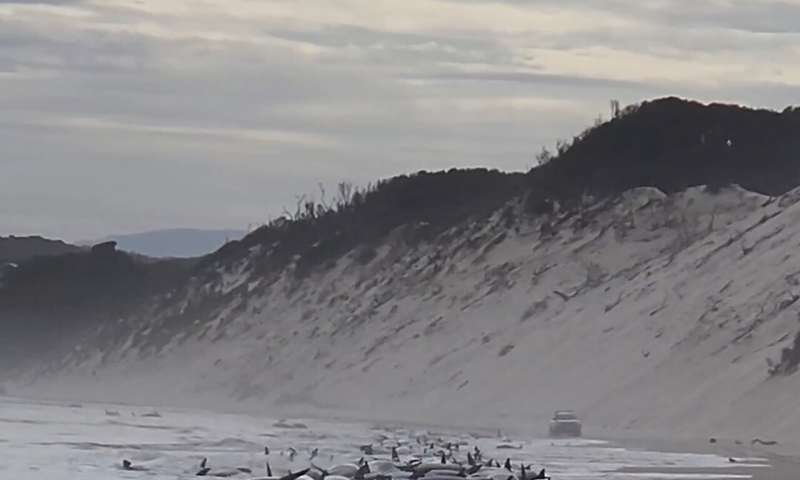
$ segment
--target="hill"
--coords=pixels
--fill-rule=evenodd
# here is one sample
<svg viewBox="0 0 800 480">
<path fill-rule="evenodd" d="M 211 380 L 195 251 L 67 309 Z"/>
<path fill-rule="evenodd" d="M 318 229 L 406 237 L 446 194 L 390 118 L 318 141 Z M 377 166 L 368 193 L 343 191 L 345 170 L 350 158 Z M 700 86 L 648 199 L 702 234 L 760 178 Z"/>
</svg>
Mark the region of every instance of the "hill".
<svg viewBox="0 0 800 480">
<path fill-rule="evenodd" d="M 529 184 L 537 201 L 547 198 L 566 200 L 588 195 L 604 197 L 642 186 L 653 186 L 669 194 L 695 185 L 708 185 L 714 188 L 735 183 L 746 189 L 769 195 L 786 193 L 800 184 L 800 166 L 796 160 L 800 154 L 800 139 L 795 134 L 800 128 L 800 108 L 789 107 L 782 112 L 720 104 L 706 104 L 669 97 L 631 106 L 619 111 L 611 120 L 589 128 L 568 142 L 561 142 L 556 159 L 529 172 Z"/>
<path fill-rule="evenodd" d="M 800 259 L 793 253 L 800 242 L 800 178 L 797 166 L 796 111 L 773 112 L 667 98 L 628 108 L 563 145 L 554 159 L 524 175 L 476 169 L 418 173 L 386 180 L 361 191 L 343 184 L 333 204 L 304 203 L 290 216 L 273 222 L 188 265 L 164 264 L 170 274 L 152 271 L 154 278 L 121 290 L 141 292 L 125 309 L 89 321 L 88 326 L 48 355 L 19 356 L 2 371 L 13 391 L 30 394 L 326 414 L 519 428 L 520 417 L 541 430 L 553 409 L 575 408 L 587 419 L 587 432 L 747 438 L 769 436 L 800 444 L 800 417 L 793 408 L 800 386 L 796 381 Z M 83 313 L 112 289 L 102 280 L 85 291 L 19 304 L 49 278 L 56 293 L 89 258 L 82 257 L 59 278 L 44 267 L 33 282 L 17 279 L 0 292 L 0 320 L 7 321 L 11 304 L 23 313 L 42 303 L 67 326 L 85 316 L 63 314 L 69 301 L 84 299 Z"/>
<path fill-rule="evenodd" d="M 56 256 L 39 256 L 29 260 L 8 271 L 0 286 L 0 363 L 10 366 L 17 364 L 22 357 L 34 359 L 50 355 L 55 358 L 72 350 L 97 327 L 140 311 L 153 295 L 166 293 L 181 283 L 193 263 L 184 260 L 156 261 L 118 251 L 112 241 L 88 249 Z"/>
<path fill-rule="evenodd" d="M 0 264 L 13 263 L 20 263 L 38 256 L 51 256 L 79 252 L 83 248 L 73 245 L 71 245 L 59 240 L 52 240 L 37 236 L 30 236 L 24 237 L 11 236 L 7 237 L 0 237 Z"/>
<path fill-rule="evenodd" d="M 213 252 L 228 242 L 241 239 L 247 232 L 240 230 L 224 230 L 175 228 L 123 235 L 113 235 L 90 243 L 98 243 L 106 241 L 115 241 L 121 250 L 135 253 L 154 258 L 182 258 L 199 257 Z"/>
</svg>

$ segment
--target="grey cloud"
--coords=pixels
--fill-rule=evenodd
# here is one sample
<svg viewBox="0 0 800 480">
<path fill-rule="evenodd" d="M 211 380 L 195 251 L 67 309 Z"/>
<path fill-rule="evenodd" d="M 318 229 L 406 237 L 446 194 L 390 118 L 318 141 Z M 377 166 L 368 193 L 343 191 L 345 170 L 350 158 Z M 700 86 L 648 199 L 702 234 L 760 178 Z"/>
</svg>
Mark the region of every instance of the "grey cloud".
<svg viewBox="0 0 800 480">
<path fill-rule="evenodd" d="M 82 3 L 87 0 L 0 0 L 0 4 L 11 4 L 32 5 L 36 4 L 47 5 L 65 5 Z"/>
<path fill-rule="evenodd" d="M 519 46 L 558 51 L 590 46 L 646 53 L 655 59 L 730 48 L 745 62 L 788 45 L 786 36 L 753 35 L 744 30 L 722 32 L 702 16 L 669 23 L 655 5 L 615 1 L 594 4 L 640 20 L 641 27 L 618 31 L 597 29 L 563 35 L 530 31 L 515 35 L 462 30 L 397 32 L 371 26 L 305 24 L 300 16 L 280 28 L 265 28 L 260 19 L 220 19 L 219 25 L 204 17 L 197 31 L 161 33 L 137 26 L 192 23 L 126 7 L 87 4 L 81 7 L 92 13 L 84 18 L 25 12 L 0 19 L 0 170 L 0 234 L 40 232 L 77 239 L 162 226 L 242 227 L 276 214 L 300 192 L 314 191 L 319 180 L 331 184 L 345 177 L 360 183 L 407 171 L 477 165 L 519 170 L 530 166 L 539 147 L 576 134 L 607 108 L 609 97 L 628 103 L 667 94 L 778 106 L 797 97 L 790 81 L 750 83 L 732 77 L 720 88 L 665 83 L 657 77 L 647 81 L 621 80 L 594 73 L 569 75 L 524 55 Z M 544 0 L 560 8 L 583 8 L 591 16 L 590 2 Z"/>
<path fill-rule="evenodd" d="M 325 68 L 325 82 L 319 82 L 317 66 L 300 61 L 290 53 L 277 48 L 257 52 L 252 46 L 235 44 L 227 45 L 201 39 L 185 40 L 170 40 L 130 33 L 115 35 L 89 31 L 71 35 L 70 41 L 58 46 L 47 33 L 17 25 L 17 41 L 0 44 L 0 64 L 57 73 L 59 90 L 71 93 L 67 95 L 42 94 L 50 91 L 54 80 L 48 75 L 6 81 L 6 95 L 0 98 L 0 104 L 10 110 L 34 110 L 38 108 L 65 113 L 78 111 L 85 115 L 111 115 L 144 119 L 155 118 L 170 121 L 187 121 L 191 123 L 244 124 L 265 115 L 277 106 L 318 101 L 341 103 L 378 95 L 384 98 L 391 95 L 387 90 L 345 70 Z M 204 50 L 221 48 L 224 53 L 200 63 L 199 67 L 182 68 L 182 60 L 195 61 Z M 12 37 L 12 29 L 2 29 L 7 37 Z M 262 62 L 265 52 L 269 55 L 269 63 Z"/>
<path fill-rule="evenodd" d="M 800 33 L 800 5 L 781 1 L 766 1 L 758 2 L 737 0 L 724 5 L 705 6 L 701 3 L 687 8 L 676 1 L 668 8 L 663 8 L 654 12 L 663 15 L 666 22 L 678 22 L 685 25 L 698 26 L 710 26 L 744 31 L 753 33 L 788 34 Z"/>
<path fill-rule="evenodd" d="M 673 27 L 712 27 L 739 30 L 755 33 L 800 33 L 800 4 L 779 0 L 732 0 L 724 3 L 716 2 L 688 2 L 684 0 L 597 0 L 593 1 L 579 0 L 538 0 L 534 2 L 527 0 L 439 0 L 446 3 L 499 4 L 514 5 L 521 8 L 571 8 L 588 12 L 600 12 L 611 13 L 641 21 Z"/>
<path fill-rule="evenodd" d="M 478 73 L 468 72 L 451 72 L 446 72 L 427 74 L 419 74 L 411 75 L 405 78 L 417 79 L 465 81 L 482 82 L 508 82 L 525 84 L 544 85 L 579 88 L 640 90 L 653 87 L 640 82 L 620 80 L 606 78 L 531 72 L 482 72 Z"/>
<path fill-rule="evenodd" d="M 122 32 L 112 35 L 91 31 L 77 31 L 61 28 L 56 28 L 46 23 L 39 24 L 32 19 L 25 21 L 18 20 L 17 17 L 0 18 L 0 64 L 20 68 L 39 70 L 56 70 L 60 72 L 73 71 L 98 73 L 114 71 L 141 69 L 147 58 L 154 55 L 156 45 L 143 41 L 143 37 L 134 33 Z"/>
<path fill-rule="evenodd" d="M 106 35 L 91 31 L 71 32 L 69 44 L 56 49 L 50 35 L 31 25 L 16 25 L 17 41 L 4 44 L 2 55 L 34 73 L 2 81 L 0 133 L 4 138 L 2 205 L 26 205 L 0 214 L 0 229 L 10 232 L 38 228 L 74 238 L 101 235 L 103 226 L 120 231 L 169 224 L 243 227 L 245 221 L 260 221 L 292 201 L 296 192 L 313 190 L 318 181 L 334 182 L 344 177 L 363 183 L 390 172 L 399 173 L 412 165 L 416 168 L 447 167 L 470 161 L 459 142 L 441 137 L 441 126 L 427 118 L 417 123 L 401 86 L 388 79 L 302 61 L 276 48 L 270 52 L 270 63 L 252 61 L 265 53 L 245 46 L 224 43 L 225 53 L 189 70 L 162 59 L 179 60 L 196 48 L 203 50 L 202 40 L 188 43 L 126 33 L 116 37 L 110 48 L 98 46 Z M 264 129 L 277 128 L 338 135 L 345 147 L 321 150 L 315 147 L 276 145 L 228 139 L 145 134 L 133 128 L 110 130 L 66 127 L 61 120 L 76 117 L 135 124 Z M 105 62 L 118 45 L 139 68 L 112 68 Z M 351 110 L 357 105 L 367 107 L 366 117 Z M 332 112 L 331 118 L 318 114 L 320 110 Z M 397 117 L 398 110 L 405 110 L 408 117 Z"/>
<path fill-rule="evenodd" d="M 647 25 L 640 28 L 614 31 L 600 29 L 569 33 L 552 33 L 526 32 L 512 36 L 517 42 L 526 42 L 539 48 L 568 51 L 578 49 L 586 49 L 600 46 L 615 50 L 642 53 L 667 58 L 686 58 L 695 54 L 723 53 L 768 52 L 776 49 L 794 47 L 797 39 L 789 35 L 755 35 L 733 30 L 703 29 L 695 28 L 678 31 L 673 27 L 654 25 Z"/>
<path fill-rule="evenodd" d="M 414 65 L 434 62 L 475 63 L 506 63 L 512 61 L 513 55 L 509 48 L 492 38 L 481 38 L 473 35 L 452 33 L 448 35 L 424 32 L 414 33 L 390 32 L 349 25 L 337 25 L 311 30 L 270 29 L 265 32 L 277 38 L 310 43 L 316 45 L 339 48 L 357 48 L 363 56 L 363 61 L 372 63 L 377 66 L 387 64 Z"/>
<path fill-rule="evenodd" d="M 432 42 L 444 44 L 454 43 L 465 49 L 484 49 L 497 46 L 497 42 L 491 38 L 474 38 L 467 35 L 425 33 L 427 32 L 412 33 L 388 31 L 366 28 L 353 25 L 336 25 L 315 29 L 303 30 L 293 29 L 269 29 L 266 33 L 278 37 L 331 46 L 345 47 L 351 45 L 357 45 L 366 46 L 378 43 L 387 43 L 403 45 L 427 43 Z"/>
</svg>

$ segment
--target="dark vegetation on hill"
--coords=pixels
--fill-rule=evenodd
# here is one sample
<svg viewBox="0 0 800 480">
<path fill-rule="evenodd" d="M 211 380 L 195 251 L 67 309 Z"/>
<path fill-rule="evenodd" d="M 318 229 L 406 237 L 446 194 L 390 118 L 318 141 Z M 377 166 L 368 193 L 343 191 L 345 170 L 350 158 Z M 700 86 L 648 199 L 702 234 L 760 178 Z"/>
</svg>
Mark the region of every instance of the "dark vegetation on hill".
<svg viewBox="0 0 800 480">
<path fill-rule="evenodd" d="M 482 218 L 514 199 L 525 196 L 528 215 L 547 214 L 557 202 L 569 208 L 587 195 L 602 198 L 616 195 L 635 187 L 654 186 L 669 194 L 698 184 L 716 188 L 735 183 L 751 190 L 770 195 L 782 194 L 800 184 L 800 109 L 787 108 L 783 113 L 718 104 L 707 105 L 670 97 L 621 108 L 614 106 L 612 119 L 589 128 L 569 142 L 559 142 L 557 153 L 540 155 L 543 164 L 524 175 L 481 169 L 431 173 L 425 172 L 393 178 L 359 192 L 343 183 L 333 203 L 301 199 L 295 211 L 257 230 L 240 241 L 230 243 L 206 259 L 206 264 L 242 256 L 254 246 L 261 245 L 264 261 L 258 265 L 265 271 L 282 269 L 296 259 L 297 274 L 302 275 L 359 245 L 377 243 L 396 227 L 407 225 L 420 227 L 408 240 L 412 243 L 435 235 L 469 218 Z"/>
<path fill-rule="evenodd" d="M 50 256 L 78 252 L 82 250 L 81 248 L 58 240 L 52 240 L 37 236 L 19 237 L 12 236 L 8 237 L 0 237 L 0 265 L 8 263 L 20 263 L 38 256 Z"/>
<path fill-rule="evenodd" d="M 0 361 L 4 357 L 30 351 L 32 346 L 46 350 L 55 342 L 101 322 L 111 322 L 130 314 L 152 295 L 169 291 L 182 284 L 190 269 L 187 261 L 146 261 L 116 250 L 114 244 L 110 243 L 85 251 L 49 257 L 35 257 L 8 274 L 4 287 L 0 289 Z"/>
<path fill-rule="evenodd" d="M 238 256 L 255 246 L 262 246 L 265 261 L 259 265 L 265 272 L 283 268 L 296 258 L 297 273 L 302 275 L 310 269 L 349 251 L 358 245 L 374 245 L 396 228 L 407 225 L 415 227 L 415 231 L 407 240 L 412 243 L 432 236 L 471 217 L 484 217 L 523 192 L 524 175 L 504 173 L 494 170 L 481 169 L 461 170 L 454 169 L 446 172 L 421 172 L 385 180 L 363 190 L 358 190 L 347 184 L 340 184 L 336 197 L 331 203 L 301 199 L 295 211 L 258 229 L 240 241 L 230 243 L 206 259 L 215 262 Z"/>
<path fill-rule="evenodd" d="M 770 195 L 782 194 L 800 184 L 800 108 L 788 108 L 781 113 L 768 110 L 755 110 L 733 105 L 714 104 L 708 105 L 672 97 L 656 100 L 614 111 L 614 118 L 585 131 L 569 142 L 560 144 L 558 154 L 544 165 L 528 172 L 528 184 L 531 190 L 531 207 L 537 209 L 546 198 L 573 201 L 585 193 L 600 197 L 618 194 L 635 187 L 652 186 L 668 193 L 703 184 L 715 187 L 736 183 L 749 190 Z"/>
</svg>

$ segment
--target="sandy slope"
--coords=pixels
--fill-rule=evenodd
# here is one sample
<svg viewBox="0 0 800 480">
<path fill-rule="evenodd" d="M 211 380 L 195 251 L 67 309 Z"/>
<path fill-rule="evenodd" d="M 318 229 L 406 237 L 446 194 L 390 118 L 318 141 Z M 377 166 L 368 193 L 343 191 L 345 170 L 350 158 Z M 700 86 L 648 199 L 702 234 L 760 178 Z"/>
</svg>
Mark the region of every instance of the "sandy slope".
<svg viewBox="0 0 800 480">
<path fill-rule="evenodd" d="M 359 265 L 353 254 L 339 260 L 331 270 L 298 283 L 284 275 L 272 283 L 249 273 L 247 262 L 223 267 L 210 279 L 198 280 L 189 294 L 171 299 L 176 309 L 200 300 L 207 291 L 239 291 L 234 300 L 219 310 L 213 323 L 188 325 L 154 354 L 146 347 L 163 344 L 164 317 L 148 318 L 149 328 L 136 327 L 112 345 L 84 344 L 56 377 L 34 374 L 14 387 L 20 391 L 118 400 L 258 408 L 273 407 L 347 411 L 355 416 L 542 429 L 554 408 L 575 408 L 585 417 L 588 431 L 664 432 L 675 436 L 766 437 L 800 441 L 800 411 L 795 406 L 800 387 L 796 377 L 768 379 L 766 358 L 776 359 L 797 333 L 800 286 L 800 191 L 773 200 L 733 187 L 715 195 L 696 187 L 670 198 L 653 189 L 637 189 L 610 203 L 589 205 L 581 215 L 551 219 L 556 234 L 545 237 L 539 221 L 505 229 L 501 216 L 453 230 L 423 248 L 411 249 L 402 242 L 402 231 L 386 241 L 370 264 Z M 127 333 L 125 321 L 113 327 Z"/>
</svg>

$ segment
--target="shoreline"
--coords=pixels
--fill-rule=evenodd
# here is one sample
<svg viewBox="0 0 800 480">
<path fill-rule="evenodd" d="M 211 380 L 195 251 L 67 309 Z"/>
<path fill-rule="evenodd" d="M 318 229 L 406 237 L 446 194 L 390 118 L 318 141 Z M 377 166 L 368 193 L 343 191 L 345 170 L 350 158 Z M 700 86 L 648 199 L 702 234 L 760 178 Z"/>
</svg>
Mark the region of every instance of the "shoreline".
<svg viewBox="0 0 800 480">
<path fill-rule="evenodd" d="M 735 475 L 749 475 L 754 480 L 797 480 L 800 476 L 800 457 L 792 444 L 782 442 L 774 446 L 752 446 L 749 441 L 726 438 L 718 438 L 712 443 L 709 438 L 704 439 L 680 437 L 667 434 L 660 437 L 653 432 L 626 432 L 590 431 L 582 438 L 605 442 L 625 449 L 684 454 L 709 454 L 741 460 L 762 459 L 767 467 L 733 466 L 722 471 Z M 313 420 L 379 426 L 386 428 L 425 429 L 439 429 L 445 432 L 461 432 L 486 438 L 497 437 L 498 433 L 522 439 L 545 439 L 547 435 L 532 433 L 534 429 L 524 427 L 510 428 L 502 422 L 494 422 L 488 419 L 462 423 L 457 425 L 395 418 L 381 418 L 376 414 L 359 415 L 345 410 L 331 410 L 295 407 L 291 408 L 267 408 L 258 413 L 250 409 L 218 411 L 221 415 L 244 415 L 262 419 L 276 421 L 284 418 L 288 420 Z M 664 474 L 699 473 L 719 474 L 721 469 L 691 468 L 635 469 L 621 469 L 619 473 L 655 473 Z M 35 402 L 58 404 L 69 400 L 54 398 L 40 398 L 8 395 L 2 398 L 22 403 Z M 114 405 L 138 408 L 154 408 L 149 406 L 134 403 L 82 400 L 74 402 L 98 405 Z M 184 408 L 165 405 L 157 408 L 167 409 L 214 411 L 202 408 Z"/>
<path fill-rule="evenodd" d="M 730 458 L 734 460 L 763 459 L 767 466 L 755 468 L 751 466 L 737 466 L 733 462 L 731 467 L 724 472 L 736 475 L 750 475 L 753 480 L 797 480 L 800 476 L 800 457 L 786 453 L 791 447 L 787 445 L 779 445 L 771 451 L 766 447 L 754 447 L 745 443 L 737 444 L 735 440 L 718 439 L 712 444 L 710 440 L 665 438 L 655 439 L 648 439 L 637 436 L 632 436 L 628 438 L 611 436 L 604 439 L 623 448 L 644 450 L 669 453 L 689 453 L 712 454 Z M 701 469 L 664 469 L 656 473 L 719 473 L 718 469 L 714 471 Z M 636 473 L 641 472 L 624 468 L 623 472 Z"/>
</svg>

